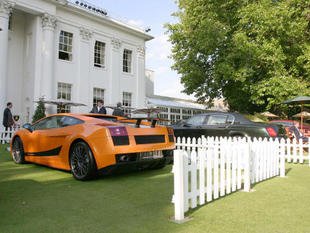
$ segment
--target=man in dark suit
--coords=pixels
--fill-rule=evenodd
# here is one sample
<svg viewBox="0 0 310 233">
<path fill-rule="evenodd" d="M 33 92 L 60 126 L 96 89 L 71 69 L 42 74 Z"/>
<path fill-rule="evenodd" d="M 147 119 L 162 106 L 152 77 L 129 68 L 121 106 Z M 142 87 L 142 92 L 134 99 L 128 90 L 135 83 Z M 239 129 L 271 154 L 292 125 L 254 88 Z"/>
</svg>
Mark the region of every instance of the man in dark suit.
<svg viewBox="0 0 310 233">
<path fill-rule="evenodd" d="M 117 106 L 114 110 L 112 114 L 112 115 L 119 116 L 124 116 L 124 112 L 122 108 L 121 107 L 121 103 L 119 102 L 118 101 Z"/>
<path fill-rule="evenodd" d="M 98 100 L 97 103 L 97 105 L 93 107 L 91 111 L 89 112 L 91 113 L 95 113 L 106 114 L 106 108 L 102 105 L 104 105 L 104 101 L 102 100 Z"/>
<path fill-rule="evenodd" d="M 13 117 L 11 111 L 12 106 L 13 106 L 11 102 L 8 102 L 3 114 L 3 126 L 4 126 L 6 131 L 11 129 L 14 124 L 14 122 Z"/>
</svg>

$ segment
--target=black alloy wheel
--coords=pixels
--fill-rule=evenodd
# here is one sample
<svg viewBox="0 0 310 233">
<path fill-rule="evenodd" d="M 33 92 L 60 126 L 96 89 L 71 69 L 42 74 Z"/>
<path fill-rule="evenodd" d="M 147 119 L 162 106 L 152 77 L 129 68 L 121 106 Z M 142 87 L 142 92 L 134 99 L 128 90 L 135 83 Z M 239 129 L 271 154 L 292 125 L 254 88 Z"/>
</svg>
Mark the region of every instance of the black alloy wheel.
<svg viewBox="0 0 310 233">
<path fill-rule="evenodd" d="M 91 149 L 89 147 L 85 142 L 81 141 L 76 143 L 72 146 L 70 153 L 70 165 L 73 176 L 78 180 L 88 180 L 94 177 L 96 173 L 96 166 Z"/>
<path fill-rule="evenodd" d="M 21 137 L 16 137 L 13 142 L 12 145 L 12 155 L 14 162 L 18 164 L 22 164 L 25 163 L 24 150 L 23 144 L 20 138 Z"/>
</svg>

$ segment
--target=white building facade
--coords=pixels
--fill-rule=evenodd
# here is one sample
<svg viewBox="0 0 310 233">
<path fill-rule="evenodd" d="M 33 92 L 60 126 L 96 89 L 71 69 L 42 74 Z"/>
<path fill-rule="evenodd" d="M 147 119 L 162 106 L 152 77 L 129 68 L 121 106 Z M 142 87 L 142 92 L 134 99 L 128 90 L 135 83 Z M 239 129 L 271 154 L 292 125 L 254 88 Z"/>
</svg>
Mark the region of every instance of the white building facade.
<svg viewBox="0 0 310 233">
<path fill-rule="evenodd" d="M 106 11 L 91 5 L 78 1 L 71 2 L 66 0 L 0 0 L 0 103 L 3 111 L 7 102 L 13 102 L 13 114 L 19 115 L 21 123 L 30 122 L 36 106 L 35 101 L 42 97 L 47 100 L 63 99 L 74 102 L 86 104 L 86 107 L 71 107 L 71 112 L 88 112 L 97 99 L 104 99 L 106 105 L 114 105 L 118 102 L 122 102 L 124 106 L 139 108 L 145 107 L 146 103 L 145 74 L 145 42 L 154 38 L 141 29 L 135 28 L 109 17 Z M 47 113 L 56 113 L 56 107 L 48 106 Z M 0 118 L 2 124 L 2 112 Z"/>
</svg>

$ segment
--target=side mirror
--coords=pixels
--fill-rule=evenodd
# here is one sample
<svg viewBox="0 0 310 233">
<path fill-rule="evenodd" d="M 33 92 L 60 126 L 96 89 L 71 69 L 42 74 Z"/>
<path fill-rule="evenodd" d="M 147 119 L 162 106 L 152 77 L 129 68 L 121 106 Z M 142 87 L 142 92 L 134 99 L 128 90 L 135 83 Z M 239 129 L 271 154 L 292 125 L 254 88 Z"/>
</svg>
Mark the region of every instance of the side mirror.
<svg viewBox="0 0 310 233">
<path fill-rule="evenodd" d="M 32 133 L 34 130 L 33 126 L 29 123 L 27 123 L 22 126 L 23 128 L 28 130 L 28 131 Z"/>
</svg>

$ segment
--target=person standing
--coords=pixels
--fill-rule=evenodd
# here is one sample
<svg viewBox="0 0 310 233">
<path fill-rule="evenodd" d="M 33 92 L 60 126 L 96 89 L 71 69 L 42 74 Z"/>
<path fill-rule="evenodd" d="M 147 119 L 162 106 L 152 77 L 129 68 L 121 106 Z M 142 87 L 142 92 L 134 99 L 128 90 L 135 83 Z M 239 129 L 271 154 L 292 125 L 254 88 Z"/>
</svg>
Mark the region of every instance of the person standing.
<svg viewBox="0 0 310 233">
<path fill-rule="evenodd" d="M 13 106 L 11 102 L 8 102 L 6 107 L 3 113 L 3 123 L 2 121 L 4 128 L 5 126 L 5 132 L 0 138 L 2 138 L 7 144 L 12 136 L 12 132 L 8 133 L 8 131 L 12 131 L 12 127 L 13 127 L 15 123 L 13 118 L 11 110 L 12 106 Z M 9 147 L 7 147 L 8 152 L 9 151 Z M 0 142 L 2 143 L 2 139 Z"/>
<path fill-rule="evenodd" d="M 95 113 L 106 114 L 106 108 L 104 106 L 104 101 L 100 99 L 99 101 L 98 99 L 96 106 L 94 106 L 90 112 L 91 113 Z"/>
<path fill-rule="evenodd" d="M 124 112 L 122 108 L 121 107 L 121 103 L 119 102 L 118 101 L 117 106 L 114 110 L 112 114 L 112 115 L 119 116 L 124 116 Z"/>
<path fill-rule="evenodd" d="M 11 109 L 13 106 L 14 105 L 10 102 L 8 102 L 3 114 L 3 126 L 5 127 L 5 131 L 12 130 L 12 126 L 14 125 L 14 122 L 12 114 Z"/>
</svg>

